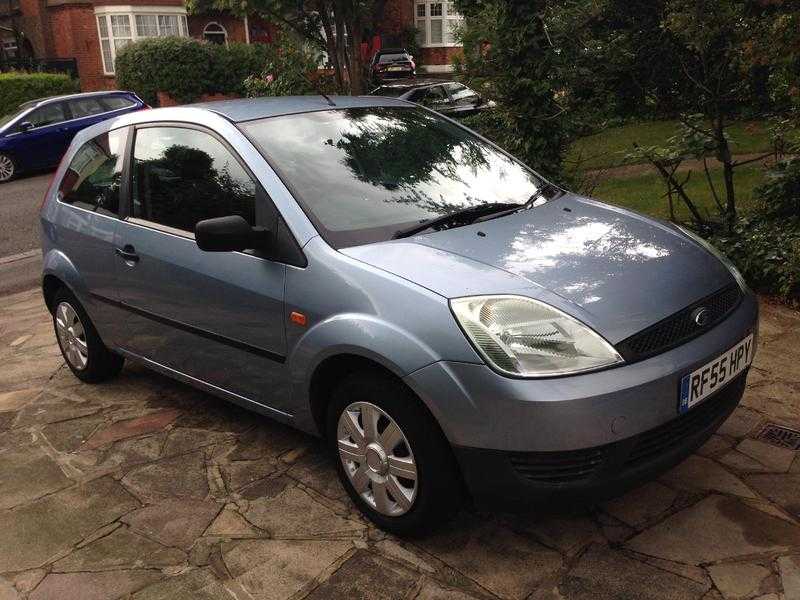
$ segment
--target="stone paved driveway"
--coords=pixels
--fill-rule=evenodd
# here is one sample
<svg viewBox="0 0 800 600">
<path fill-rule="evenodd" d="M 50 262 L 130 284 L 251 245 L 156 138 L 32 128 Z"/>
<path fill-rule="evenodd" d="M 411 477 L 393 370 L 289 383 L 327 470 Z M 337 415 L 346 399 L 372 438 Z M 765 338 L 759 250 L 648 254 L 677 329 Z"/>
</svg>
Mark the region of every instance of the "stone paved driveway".
<svg viewBox="0 0 800 600">
<path fill-rule="evenodd" d="M 800 458 L 796 453 L 753 440 L 753 433 L 767 420 L 800 428 L 800 318 L 787 310 L 765 306 L 760 351 L 743 405 L 700 451 L 664 477 L 607 504 L 576 513 L 527 516 L 463 513 L 443 531 L 409 544 L 368 526 L 343 494 L 332 467 L 316 440 L 132 365 L 117 381 L 99 386 L 81 385 L 62 364 L 38 291 L 3 298 L 0 311 L 0 598 L 84 600 L 124 597 L 144 599 L 401 598 L 449 599 L 486 598 L 800 598 Z"/>
</svg>

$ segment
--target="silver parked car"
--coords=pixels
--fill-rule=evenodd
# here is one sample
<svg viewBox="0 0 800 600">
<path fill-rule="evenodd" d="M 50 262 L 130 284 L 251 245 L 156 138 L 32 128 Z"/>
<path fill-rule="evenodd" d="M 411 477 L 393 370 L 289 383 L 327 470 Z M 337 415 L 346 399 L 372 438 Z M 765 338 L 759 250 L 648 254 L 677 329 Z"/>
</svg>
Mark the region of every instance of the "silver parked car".
<svg viewBox="0 0 800 600">
<path fill-rule="evenodd" d="M 705 441 L 739 403 L 756 346 L 758 303 L 733 266 L 702 240 L 676 226 L 563 191 L 478 135 L 441 115 L 395 98 L 299 97 L 233 101 L 132 113 L 79 132 L 59 168 L 40 214 L 44 257 L 43 292 L 66 363 L 78 378 L 94 383 L 116 375 L 126 358 L 328 440 L 344 487 L 363 512 L 381 527 L 401 534 L 423 531 L 457 509 L 462 500 L 511 504 L 613 495 L 677 463 Z"/>
</svg>

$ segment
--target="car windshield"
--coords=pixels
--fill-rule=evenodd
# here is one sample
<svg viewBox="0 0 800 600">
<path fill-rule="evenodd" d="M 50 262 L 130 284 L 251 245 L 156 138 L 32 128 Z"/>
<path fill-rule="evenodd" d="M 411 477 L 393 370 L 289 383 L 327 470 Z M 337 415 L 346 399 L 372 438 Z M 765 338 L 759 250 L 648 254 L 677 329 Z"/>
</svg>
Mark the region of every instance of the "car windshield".
<svg viewBox="0 0 800 600">
<path fill-rule="evenodd" d="M 430 112 L 411 107 L 371 107 L 330 110 L 266 118 L 241 125 L 293 193 L 325 239 L 335 247 L 340 248 L 391 239 L 399 230 L 474 206 L 492 203 L 526 204 L 544 182 L 529 169 L 461 127 Z"/>
</svg>

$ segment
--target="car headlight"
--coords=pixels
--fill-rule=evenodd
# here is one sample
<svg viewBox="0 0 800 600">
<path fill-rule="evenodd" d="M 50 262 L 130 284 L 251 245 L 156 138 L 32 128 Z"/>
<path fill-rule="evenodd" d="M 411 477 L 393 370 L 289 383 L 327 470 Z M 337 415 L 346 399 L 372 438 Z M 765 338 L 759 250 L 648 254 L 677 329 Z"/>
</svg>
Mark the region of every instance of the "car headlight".
<svg viewBox="0 0 800 600">
<path fill-rule="evenodd" d="M 458 322 L 477 350 L 492 367 L 506 374 L 519 377 L 544 377 L 579 373 L 594 370 L 623 362 L 622 358 L 608 342 L 587 326 L 570 316 L 540 301 L 520 296 L 476 296 L 450 300 L 451 308 Z"/>
<path fill-rule="evenodd" d="M 680 225 L 675 224 L 674 226 L 691 239 L 700 245 L 724 264 L 728 269 L 736 280 L 741 289 L 745 291 L 749 289 L 744 278 L 731 260 L 706 240 L 694 232 Z"/>
</svg>

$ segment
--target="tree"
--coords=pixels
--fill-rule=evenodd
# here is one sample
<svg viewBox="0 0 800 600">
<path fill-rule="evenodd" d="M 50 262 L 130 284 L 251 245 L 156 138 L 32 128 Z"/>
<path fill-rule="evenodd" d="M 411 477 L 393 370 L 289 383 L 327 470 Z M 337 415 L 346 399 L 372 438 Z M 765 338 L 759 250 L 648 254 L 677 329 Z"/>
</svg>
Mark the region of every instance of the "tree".
<svg viewBox="0 0 800 600">
<path fill-rule="evenodd" d="M 568 136 L 564 109 L 556 99 L 560 84 L 554 74 L 559 58 L 546 28 L 544 12 L 548 5 L 548 0 L 456 0 L 457 8 L 465 16 L 466 24 L 460 33 L 464 48 L 464 58 L 459 67 L 464 77 L 498 104 L 496 108 L 471 119 L 470 124 L 546 176 L 557 180 L 562 177 L 562 162 Z"/>
<path fill-rule="evenodd" d="M 318 48 L 326 52 L 334 71 L 338 88 L 342 91 L 348 90 L 353 94 L 363 94 L 366 87 L 366 71 L 361 52 L 361 44 L 379 29 L 383 19 L 387 0 L 187 0 L 187 9 L 194 14 L 213 10 L 226 10 L 238 15 L 258 14 L 283 28 L 293 31 Z"/>
</svg>

